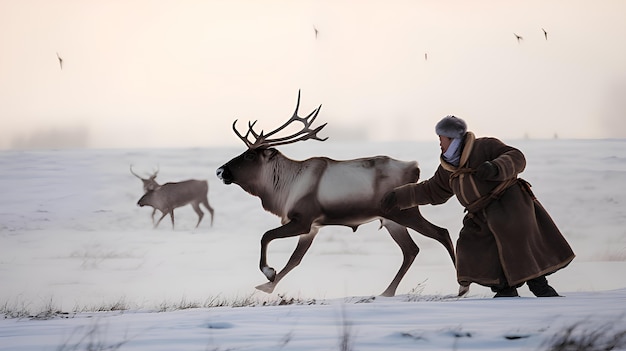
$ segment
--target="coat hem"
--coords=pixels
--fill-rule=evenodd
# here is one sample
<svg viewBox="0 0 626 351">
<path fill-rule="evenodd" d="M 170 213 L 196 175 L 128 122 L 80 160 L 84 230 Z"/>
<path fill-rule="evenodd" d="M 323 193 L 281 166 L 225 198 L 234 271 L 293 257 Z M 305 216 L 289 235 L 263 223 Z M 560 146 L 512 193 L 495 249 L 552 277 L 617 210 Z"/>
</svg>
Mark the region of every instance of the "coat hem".
<svg viewBox="0 0 626 351">
<path fill-rule="evenodd" d="M 512 286 L 522 283 L 522 284 L 527 281 L 533 279 L 543 276 L 551 274 L 561 269 L 566 267 L 575 258 L 575 254 L 569 257 L 569 258 L 558 264 L 545 269 L 535 274 L 515 281 L 509 282 L 509 285 Z"/>
</svg>

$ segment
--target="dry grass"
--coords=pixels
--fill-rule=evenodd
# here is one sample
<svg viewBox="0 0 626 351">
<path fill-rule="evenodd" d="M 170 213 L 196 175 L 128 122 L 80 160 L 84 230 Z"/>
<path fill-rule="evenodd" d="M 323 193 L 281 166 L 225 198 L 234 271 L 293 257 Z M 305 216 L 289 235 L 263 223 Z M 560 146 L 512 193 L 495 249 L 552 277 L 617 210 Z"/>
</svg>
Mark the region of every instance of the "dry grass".
<svg viewBox="0 0 626 351">
<path fill-rule="evenodd" d="M 543 345 L 545 351 L 599 351 L 622 350 L 626 347 L 626 330 L 620 329 L 615 329 L 615 326 L 621 324 L 614 321 L 599 325 L 591 325 L 584 321 L 571 324 L 556 334 Z"/>
<path fill-rule="evenodd" d="M 59 351 L 115 351 L 121 349 L 121 347 L 131 340 L 125 336 L 121 341 L 111 342 L 107 341 L 106 329 L 100 323 L 96 322 L 92 324 L 92 325 L 78 328 L 59 346 L 55 349 Z"/>
<path fill-rule="evenodd" d="M 275 297 L 256 298 L 253 293 L 248 295 L 231 297 L 213 296 L 203 300 L 195 300 L 189 299 L 184 296 L 177 302 L 172 302 L 164 301 L 155 307 L 131 305 L 124 296 L 119 299 L 94 305 L 75 306 L 71 311 L 62 311 L 54 302 L 52 298 L 45 302 L 42 307 L 34 308 L 32 303 L 27 303 L 23 301 L 17 300 L 11 303 L 7 301 L 0 305 L 0 316 L 6 319 L 11 318 L 45 319 L 60 318 L 69 318 L 77 313 L 94 312 L 123 312 L 129 310 L 144 310 L 156 312 L 167 312 L 181 310 L 201 308 L 232 307 L 247 307 L 293 305 L 306 305 L 325 304 L 325 302 L 312 299 L 304 299 L 300 297 L 290 297 L 279 294 Z"/>
</svg>

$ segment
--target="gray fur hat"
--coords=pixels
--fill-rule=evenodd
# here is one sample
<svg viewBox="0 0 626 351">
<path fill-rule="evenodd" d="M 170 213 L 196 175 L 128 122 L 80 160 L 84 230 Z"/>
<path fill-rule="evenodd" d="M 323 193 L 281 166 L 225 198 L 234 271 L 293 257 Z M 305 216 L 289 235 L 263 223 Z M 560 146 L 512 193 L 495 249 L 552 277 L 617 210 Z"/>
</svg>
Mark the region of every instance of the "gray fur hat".
<svg viewBox="0 0 626 351">
<path fill-rule="evenodd" d="M 463 137 L 467 131 L 467 126 L 464 120 L 454 116 L 449 115 L 440 120 L 436 125 L 435 130 L 437 135 L 443 136 L 455 139 Z"/>
</svg>

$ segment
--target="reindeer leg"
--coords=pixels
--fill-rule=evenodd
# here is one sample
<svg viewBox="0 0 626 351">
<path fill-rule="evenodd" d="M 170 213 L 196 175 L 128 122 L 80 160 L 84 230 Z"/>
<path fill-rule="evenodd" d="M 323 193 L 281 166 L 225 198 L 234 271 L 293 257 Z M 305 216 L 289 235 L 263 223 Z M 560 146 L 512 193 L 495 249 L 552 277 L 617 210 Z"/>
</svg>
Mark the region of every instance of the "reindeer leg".
<svg viewBox="0 0 626 351">
<path fill-rule="evenodd" d="M 163 218 L 169 213 L 167 212 L 162 212 L 162 215 L 156 223 L 155 225 L 154 223 L 154 228 L 158 228 L 157 227 L 160 223 Z"/>
<path fill-rule="evenodd" d="M 269 281 L 273 282 L 276 277 L 275 269 L 267 265 L 267 248 L 270 242 L 275 239 L 282 238 L 291 237 L 303 234 L 309 233 L 311 229 L 310 220 L 307 225 L 302 224 L 301 220 L 293 219 L 284 225 L 266 232 L 263 236 L 261 240 L 260 265 L 259 264 L 260 269 Z"/>
<path fill-rule="evenodd" d="M 400 282 L 410 267 L 419 252 L 419 249 L 409 234 L 407 228 L 389 220 L 383 220 L 382 224 L 388 231 L 393 239 L 398 245 L 402 251 L 403 257 L 402 265 L 390 284 L 381 295 L 382 296 L 390 297 L 395 295 L 396 290 Z"/>
<path fill-rule="evenodd" d="M 199 216 L 198 221 L 196 225 L 196 229 L 198 227 L 204 215 L 204 214 L 201 209 L 198 202 L 195 202 L 191 204 L 194 210 L 197 214 Z"/>
<path fill-rule="evenodd" d="M 427 237 L 434 239 L 442 244 L 446 249 L 454 265 L 456 265 L 456 259 L 454 246 L 447 229 L 439 227 L 425 219 L 421 214 L 418 207 L 414 207 L 400 211 L 396 211 L 386 216 L 388 218 L 399 224 L 410 228 Z"/>
<path fill-rule="evenodd" d="M 205 207 L 206 207 L 209 212 L 211 216 L 211 226 L 213 226 L 214 210 L 210 205 L 207 198 L 204 198 L 202 202 Z"/>
<path fill-rule="evenodd" d="M 421 214 L 418 207 L 414 207 L 408 209 L 391 213 L 388 218 L 392 219 L 398 223 L 406 226 L 420 233 L 421 234 L 436 240 L 442 244 L 446 248 L 456 268 L 456 259 L 454 246 L 447 229 L 436 226 L 424 218 Z M 469 286 L 465 287 L 459 286 L 458 296 L 464 296 L 469 290 Z"/>
<path fill-rule="evenodd" d="M 176 228 L 175 227 L 175 225 L 174 221 L 175 223 L 174 216 L 174 211 L 173 209 L 169 212 L 171 219 L 172 225 L 172 229 Z"/>
<path fill-rule="evenodd" d="M 297 245 L 295 249 L 290 258 L 283 269 L 277 274 L 275 276 L 274 280 L 258 286 L 255 288 L 267 293 L 272 293 L 274 289 L 280 280 L 288 273 L 301 263 L 303 257 L 310 247 L 318 231 L 317 227 L 316 229 L 311 230 L 311 232 L 307 234 L 300 235 Z"/>
</svg>

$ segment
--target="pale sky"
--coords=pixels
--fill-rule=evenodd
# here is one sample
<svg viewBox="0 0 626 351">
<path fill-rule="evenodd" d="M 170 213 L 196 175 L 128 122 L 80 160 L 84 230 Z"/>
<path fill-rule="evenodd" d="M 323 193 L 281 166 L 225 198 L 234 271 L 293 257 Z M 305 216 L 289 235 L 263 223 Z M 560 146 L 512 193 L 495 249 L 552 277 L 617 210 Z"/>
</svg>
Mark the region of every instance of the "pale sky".
<svg viewBox="0 0 626 351">
<path fill-rule="evenodd" d="M 504 138 L 601 138 L 626 137 L 626 0 L 580 1 L 422 1 L 414 0 L 348 1 L 228 0 L 219 1 L 95 0 L 0 0 L 0 149 L 68 147 L 114 148 L 243 145 L 230 128 L 236 118 L 241 129 L 252 119 L 260 129 L 273 129 L 292 115 L 299 88 L 302 92 L 301 116 L 321 104 L 319 123 L 329 122 L 320 136 L 331 136 L 331 140 L 436 140 L 434 124 L 448 113 L 463 118 L 477 135 Z M 62 70 L 56 53 L 64 60 Z M 549 34 L 546 41 L 542 28 Z"/>
</svg>

